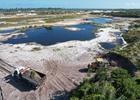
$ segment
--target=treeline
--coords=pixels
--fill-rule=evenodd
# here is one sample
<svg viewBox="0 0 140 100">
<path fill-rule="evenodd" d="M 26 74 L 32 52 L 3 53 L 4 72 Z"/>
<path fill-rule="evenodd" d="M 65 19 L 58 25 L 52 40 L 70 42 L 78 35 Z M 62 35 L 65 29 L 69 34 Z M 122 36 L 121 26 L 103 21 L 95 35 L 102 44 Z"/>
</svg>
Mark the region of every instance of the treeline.
<svg viewBox="0 0 140 100">
<path fill-rule="evenodd" d="M 59 8 L 11 8 L 9 9 L 0 9 L 0 12 L 6 15 L 11 14 L 9 15 L 14 14 L 15 14 L 19 12 L 24 13 L 28 13 L 35 12 L 35 13 L 43 15 L 44 14 L 63 14 L 70 13 L 74 13 L 80 10 L 76 9 L 78 10 L 67 9 Z"/>
<path fill-rule="evenodd" d="M 116 12 L 106 13 L 106 15 L 114 16 L 119 17 L 128 17 L 139 18 L 140 16 L 140 10 L 134 9 L 136 10 L 126 10 L 118 12 Z"/>
<path fill-rule="evenodd" d="M 39 11 L 54 10 L 65 10 L 61 8 L 9 8 L 7 9 L 0 9 L 0 12 L 12 12 L 23 11 L 27 12 L 25 11 L 32 11 L 30 10 Z"/>
</svg>

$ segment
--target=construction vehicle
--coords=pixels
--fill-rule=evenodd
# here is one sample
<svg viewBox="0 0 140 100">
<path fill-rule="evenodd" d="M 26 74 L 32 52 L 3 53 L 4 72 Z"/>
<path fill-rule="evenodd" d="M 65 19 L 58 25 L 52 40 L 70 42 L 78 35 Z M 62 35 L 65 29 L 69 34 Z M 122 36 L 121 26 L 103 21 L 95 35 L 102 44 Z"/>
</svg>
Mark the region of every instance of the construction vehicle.
<svg viewBox="0 0 140 100">
<path fill-rule="evenodd" d="M 45 79 L 46 79 L 46 75 L 37 71 L 32 69 L 28 67 L 18 67 L 18 69 L 17 67 L 12 75 L 14 78 L 21 80 L 23 80 L 29 83 L 34 87 L 37 88 L 41 85 L 42 85 Z"/>
<path fill-rule="evenodd" d="M 93 71 L 93 72 L 97 70 L 97 69 L 101 67 L 105 67 L 109 66 L 109 62 L 105 59 L 100 57 L 96 57 L 98 58 L 94 58 L 96 59 L 95 62 L 93 62 L 89 64 L 88 65 L 88 69 Z"/>
</svg>

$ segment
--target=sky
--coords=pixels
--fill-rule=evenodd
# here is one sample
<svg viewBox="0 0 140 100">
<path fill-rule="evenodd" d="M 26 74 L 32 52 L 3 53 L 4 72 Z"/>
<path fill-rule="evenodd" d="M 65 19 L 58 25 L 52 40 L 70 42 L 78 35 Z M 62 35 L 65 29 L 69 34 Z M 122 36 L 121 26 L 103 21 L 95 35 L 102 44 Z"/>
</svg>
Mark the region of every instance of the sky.
<svg viewBox="0 0 140 100">
<path fill-rule="evenodd" d="M 0 0 L 0 8 L 50 8 L 48 7 L 57 8 L 128 8 L 126 9 L 133 8 L 140 8 L 140 0 Z"/>
</svg>

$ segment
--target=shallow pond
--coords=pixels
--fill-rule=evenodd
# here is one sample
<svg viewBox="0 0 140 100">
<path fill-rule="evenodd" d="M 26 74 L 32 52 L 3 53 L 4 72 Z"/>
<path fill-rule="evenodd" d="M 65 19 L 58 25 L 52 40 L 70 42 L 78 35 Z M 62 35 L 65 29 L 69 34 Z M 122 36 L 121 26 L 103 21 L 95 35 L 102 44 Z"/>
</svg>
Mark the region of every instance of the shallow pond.
<svg viewBox="0 0 140 100">
<path fill-rule="evenodd" d="M 64 28 L 66 27 L 59 26 L 55 26 L 50 29 L 46 28 L 30 28 L 25 31 L 25 32 L 27 36 L 25 37 L 19 37 L 14 39 L 10 39 L 6 41 L 2 42 L 5 43 L 15 44 L 22 43 L 35 42 L 42 45 L 52 45 L 57 43 L 69 41 L 76 40 L 84 41 L 86 40 L 90 40 L 94 38 L 96 38 L 95 34 L 93 33 L 96 28 L 96 26 L 88 24 L 77 24 L 79 25 L 66 26 L 68 27 L 77 28 L 82 30 L 74 31 L 66 29 Z M 98 23 L 103 24 L 109 22 L 113 21 L 112 20 L 108 18 L 92 18 L 88 20 L 91 20 Z M 115 46 L 114 44 L 108 43 L 101 43 L 101 47 L 102 46 L 106 49 L 114 48 Z M 119 34 L 118 32 L 116 35 Z"/>
<path fill-rule="evenodd" d="M 113 20 L 109 18 L 90 18 L 90 20 L 99 24 L 111 23 Z"/>
<path fill-rule="evenodd" d="M 111 50 L 112 49 L 116 47 L 116 44 L 114 43 L 110 43 L 104 42 L 99 44 L 105 49 Z"/>
<path fill-rule="evenodd" d="M 21 43 L 34 42 L 44 45 L 50 45 L 55 44 L 61 42 L 69 41 L 74 40 L 79 40 L 83 41 L 86 40 L 90 40 L 94 38 L 95 38 L 95 34 L 91 32 L 96 29 L 96 27 L 92 25 L 84 24 L 78 24 L 80 25 L 68 26 L 70 27 L 74 27 L 82 29 L 78 31 L 73 31 L 66 29 L 63 27 L 58 26 L 54 27 L 51 28 L 53 29 L 41 28 L 31 28 L 25 31 L 25 32 L 27 36 L 27 37 L 18 38 L 14 39 L 10 39 L 4 42 L 5 43 L 9 43 L 14 44 Z"/>
</svg>

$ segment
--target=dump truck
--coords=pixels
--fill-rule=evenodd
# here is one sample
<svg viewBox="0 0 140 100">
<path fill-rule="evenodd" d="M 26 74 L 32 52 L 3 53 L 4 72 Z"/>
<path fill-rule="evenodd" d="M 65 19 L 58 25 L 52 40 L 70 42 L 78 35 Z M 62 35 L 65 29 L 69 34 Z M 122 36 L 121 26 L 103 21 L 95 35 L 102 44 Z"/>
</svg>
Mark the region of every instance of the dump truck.
<svg viewBox="0 0 140 100">
<path fill-rule="evenodd" d="M 42 73 L 32 69 L 29 67 L 17 67 L 12 75 L 14 78 L 21 80 L 23 80 L 31 84 L 34 88 L 38 88 L 39 86 L 43 84 L 44 80 L 46 79 L 46 75 Z"/>
</svg>

